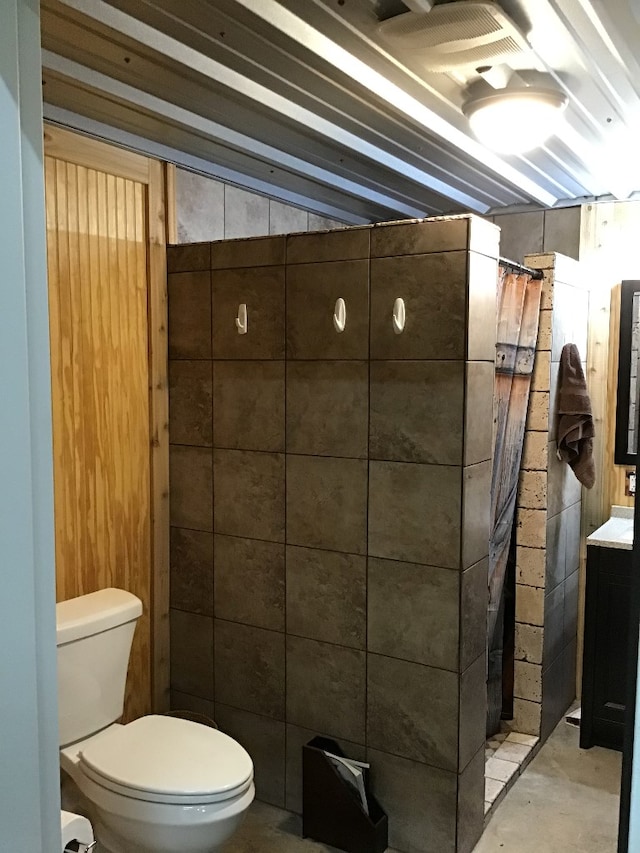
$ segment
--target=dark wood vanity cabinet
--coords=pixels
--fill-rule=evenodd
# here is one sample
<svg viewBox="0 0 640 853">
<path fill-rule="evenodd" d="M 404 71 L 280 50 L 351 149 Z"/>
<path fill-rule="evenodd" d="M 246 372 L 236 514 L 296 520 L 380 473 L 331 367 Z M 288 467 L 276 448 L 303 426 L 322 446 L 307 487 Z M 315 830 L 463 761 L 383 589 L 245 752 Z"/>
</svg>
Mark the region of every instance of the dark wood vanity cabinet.
<svg viewBox="0 0 640 853">
<path fill-rule="evenodd" d="M 585 749 L 597 745 L 622 751 L 627 681 L 628 633 L 632 551 L 588 544 L 585 611 L 583 677 L 582 684 L 582 712 L 580 736 L 580 746 Z"/>
</svg>

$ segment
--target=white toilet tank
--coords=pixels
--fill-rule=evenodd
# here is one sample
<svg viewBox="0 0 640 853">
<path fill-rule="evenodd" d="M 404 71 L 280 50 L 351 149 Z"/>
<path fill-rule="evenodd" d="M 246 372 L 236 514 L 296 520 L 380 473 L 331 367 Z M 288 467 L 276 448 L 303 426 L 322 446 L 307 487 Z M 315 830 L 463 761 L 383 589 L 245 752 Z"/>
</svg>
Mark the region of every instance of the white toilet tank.
<svg viewBox="0 0 640 853">
<path fill-rule="evenodd" d="M 127 671 L 131 646 L 137 620 L 142 613 L 142 603 L 136 596 L 123 590 L 110 588 L 61 602 L 56 605 L 60 745 L 65 746 L 90 736 L 118 720 L 122 716 Z"/>
</svg>

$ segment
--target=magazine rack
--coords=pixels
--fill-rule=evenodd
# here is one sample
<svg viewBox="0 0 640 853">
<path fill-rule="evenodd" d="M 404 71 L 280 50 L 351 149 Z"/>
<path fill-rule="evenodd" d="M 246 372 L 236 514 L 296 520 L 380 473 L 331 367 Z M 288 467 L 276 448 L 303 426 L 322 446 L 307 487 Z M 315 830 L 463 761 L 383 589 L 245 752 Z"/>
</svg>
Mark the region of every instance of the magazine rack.
<svg viewBox="0 0 640 853">
<path fill-rule="evenodd" d="M 308 837 L 350 853 L 384 853 L 388 845 L 388 823 L 387 816 L 369 790 L 365 770 L 365 787 L 369 812 L 367 815 L 355 790 L 341 777 L 333 764 L 324 753 L 325 751 L 344 758 L 344 754 L 335 741 L 326 738 L 316 737 L 303 747 L 303 837 Z"/>
</svg>

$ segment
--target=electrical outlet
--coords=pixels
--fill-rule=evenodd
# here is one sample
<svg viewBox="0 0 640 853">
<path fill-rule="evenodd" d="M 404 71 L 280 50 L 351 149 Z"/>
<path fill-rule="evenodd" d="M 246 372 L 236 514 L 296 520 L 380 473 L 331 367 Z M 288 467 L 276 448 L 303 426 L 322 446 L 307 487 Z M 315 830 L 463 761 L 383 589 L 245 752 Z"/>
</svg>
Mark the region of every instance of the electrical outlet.
<svg viewBox="0 0 640 853">
<path fill-rule="evenodd" d="M 627 470 L 626 473 L 625 496 L 635 496 L 636 490 L 636 473 L 635 469 L 633 470 Z"/>
</svg>

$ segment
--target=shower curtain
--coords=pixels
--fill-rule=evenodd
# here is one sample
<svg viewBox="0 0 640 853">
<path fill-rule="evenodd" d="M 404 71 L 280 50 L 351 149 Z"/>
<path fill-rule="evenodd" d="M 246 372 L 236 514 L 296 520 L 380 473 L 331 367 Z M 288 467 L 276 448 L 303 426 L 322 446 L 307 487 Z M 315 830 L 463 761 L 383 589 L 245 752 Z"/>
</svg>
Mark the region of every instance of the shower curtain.
<svg viewBox="0 0 640 853">
<path fill-rule="evenodd" d="M 530 388 L 537 340 L 542 281 L 532 278 L 530 274 L 509 272 L 506 267 L 500 265 L 498 284 L 498 313 L 494 403 L 495 407 L 494 448 L 491 500 L 491 533 L 489 555 L 488 656 L 488 685 L 487 736 L 493 735 L 499 728 L 502 706 L 503 631 L 504 591 L 515 510 Z"/>
</svg>

